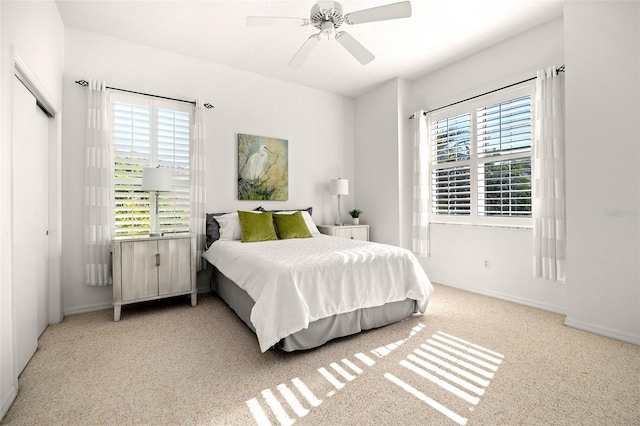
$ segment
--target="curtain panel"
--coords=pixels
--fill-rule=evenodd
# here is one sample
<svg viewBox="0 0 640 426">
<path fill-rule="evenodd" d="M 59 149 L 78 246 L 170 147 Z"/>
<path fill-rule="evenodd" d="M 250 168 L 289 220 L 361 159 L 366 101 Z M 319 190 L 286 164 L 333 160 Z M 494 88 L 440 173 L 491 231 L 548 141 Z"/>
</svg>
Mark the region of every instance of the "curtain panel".
<svg viewBox="0 0 640 426">
<path fill-rule="evenodd" d="M 414 139 L 413 150 L 413 185 L 412 216 L 412 250 L 416 255 L 425 256 L 430 256 L 430 189 L 429 184 L 431 168 L 430 141 L 428 128 L 428 121 L 421 109 L 413 115 L 413 135 Z"/>
<path fill-rule="evenodd" d="M 111 192 L 111 156 L 109 132 L 108 107 L 106 83 L 90 80 L 88 87 L 88 97 L 87 122 L 85 144 L 84 195 L 83 234 L 84 250 L 85 284 L 91 286 L 103 286 L 111 284 L 111 273 L 110 248 L 112 237 L 112 202 L 113 198 Z"/>
<path fill-rule="evenodd" d="M 205 176 L 205 165 L 204 142 L 205 138 L 204 121 L 204 109 L 203 102 L 198 99 L 194 108 L 192 128 L 192 138 L 190 152 L 190 232 L 196 237 L 196 270 L 200 272 L 205 264 L 202 257 L 206 241 L 205 227 L 206 223 L 205 207 L 206 199 Z"/>
<path fill-rule="evenodd" d="M 535 112 L 535 134 L 533 150 L 533 209 L 534 277 L 561 282 L 565 278 L 566 244 L 565 181 L 565 139 L 564 130 L 563 79 L 554 66 L 537 72 Z"/>
</svg>

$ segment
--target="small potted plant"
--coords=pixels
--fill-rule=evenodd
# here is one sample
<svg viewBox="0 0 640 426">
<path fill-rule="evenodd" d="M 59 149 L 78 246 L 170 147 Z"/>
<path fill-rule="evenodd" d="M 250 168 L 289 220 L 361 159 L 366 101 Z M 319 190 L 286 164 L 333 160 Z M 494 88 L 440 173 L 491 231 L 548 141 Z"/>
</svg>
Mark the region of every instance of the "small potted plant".
<svg viewBox="0 0 640 426">
<path fill-rule="evenodd" d="M 352 223 L 355 225 L 359 224 L 359 218 L 362 213 L 362 211 L 358 209 L 353 209 L 348 212 L 349 214 L 352 218 Z"/>
</svg>

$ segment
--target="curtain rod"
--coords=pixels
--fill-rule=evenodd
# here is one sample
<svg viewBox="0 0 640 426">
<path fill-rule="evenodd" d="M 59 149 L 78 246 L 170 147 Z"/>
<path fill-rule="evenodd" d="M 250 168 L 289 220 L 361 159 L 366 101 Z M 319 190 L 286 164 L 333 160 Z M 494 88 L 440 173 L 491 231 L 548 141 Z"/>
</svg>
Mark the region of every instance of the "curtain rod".
<svg viewBox="0 0 640 426">
<path fill-rule="evenodd" d="M 136 94 L 157 98 L 175 101 L 193 104 L 194 106 L 197 102 L 186 100 L 173 98 L 157 95 L 128 90 L 112 87 L 106 86 L 107 89 L 119 91 Z M 88 86 L 89 83 L 85 80 L 79 80 L 74 82 L 84 87 Z M 202 105 L 208 109 L 215 108 L 211 103 L 205 103 Z"/>
<path fill-rule="evenodd" d="M 466 99 L 462 100 L 440 107 L 427 111 L 423 112 L 423 117 L 430 113 L 471 100 L 502 90 L 527 82 L 537 79 L 537 77 L 532 77 L 527 79 L 498 88 Z M 556 75 L 561 72 L 565 72 L 565 64 L 556 69 Z M 412 114 L 408 119 L 415 119 L 415 114 Z"/>
</svg>

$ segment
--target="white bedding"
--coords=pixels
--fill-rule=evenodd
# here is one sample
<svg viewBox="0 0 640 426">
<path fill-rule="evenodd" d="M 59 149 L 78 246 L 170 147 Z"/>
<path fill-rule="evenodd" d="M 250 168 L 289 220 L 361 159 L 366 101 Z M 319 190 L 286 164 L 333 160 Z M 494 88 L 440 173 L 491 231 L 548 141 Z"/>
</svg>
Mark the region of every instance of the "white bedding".
<svg viewBox="0 0 640 426">
<path fill-rule="evenodd" d="M 363 308 L 373 307 L 409 298 L 417 301 L 417 312 L 424 313 L 433 288 L 425 273 L 413 254 L 407 250 L 393 246 L 322 235 L 313 238 L 244 243 L 237 241 L 216 241 L 202 256 L 249 294 L 256 303 L 251 313 L 251 320 L 255 328 L 261 351 L 265 352 L 284 337 L 308 327 L 309 323 L 322 318 Z"/>
</svg>

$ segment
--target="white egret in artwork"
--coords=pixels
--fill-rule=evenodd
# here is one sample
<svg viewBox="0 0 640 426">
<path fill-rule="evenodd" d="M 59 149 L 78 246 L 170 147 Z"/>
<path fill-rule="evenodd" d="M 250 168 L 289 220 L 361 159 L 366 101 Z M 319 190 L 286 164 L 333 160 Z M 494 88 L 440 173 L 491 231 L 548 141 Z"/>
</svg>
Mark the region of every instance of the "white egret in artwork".
<svg viewBox="0 0 640 426">
<path fill-rule="evenodd" d="M 274 154 L 267 148 L 264 144 L 259 147 L 258 151 L 250 156 L 243 171 L 242 177 L 246 180 L 252 182 L 257 180 L 261 176 L 264 171 L 268 158 L 268 153 Z"/>
</svg>

